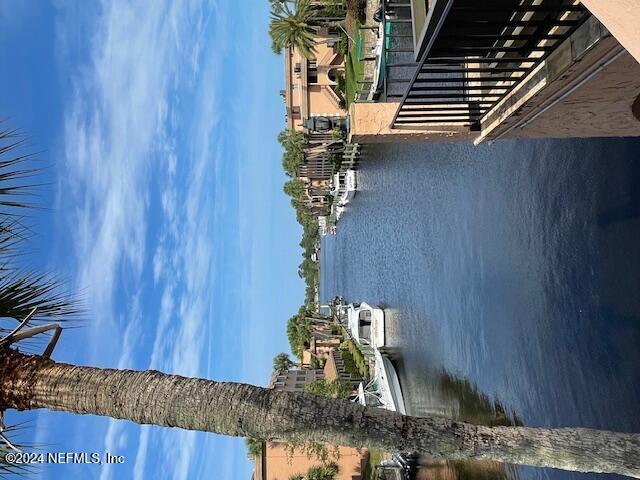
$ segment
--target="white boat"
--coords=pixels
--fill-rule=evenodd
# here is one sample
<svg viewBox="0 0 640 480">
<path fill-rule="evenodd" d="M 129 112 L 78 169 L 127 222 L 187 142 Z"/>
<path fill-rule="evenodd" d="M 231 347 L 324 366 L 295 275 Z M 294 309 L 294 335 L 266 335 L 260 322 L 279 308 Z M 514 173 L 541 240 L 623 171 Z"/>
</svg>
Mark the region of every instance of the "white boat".
<svg viewBox="0 0 640 480">
<path fill-rule="evenodd" d="M 398 376 L 395 367 L 391 361 L 387 356 L 374 348 L 374 370 L 372 379 L 367 385 L 359 384 L 357 401 L 363 405 L 383 408 L 403 414 L 406 414 L 406 410 L 403 396 Z"/>
<path fill-rule="evenodd" d="M 343 207 L 355 196 L 357 185 L 356 174 L 355 170 L 350 169 L 348 170 L 339 172 L 334 175 L 333 180 L 333 186 L 331 194 L 335 196 L 335 200 L 338 206 Z"/>
<path fill-rule="evenodd" d="M 347 312 L 347 326 L 354 340 L 362 345 L 368 345 L 376 349 L 384 348 L 386 343 L 385 328 L 385 317 L 384 310 L 380 308 L 375 308 L 365 303 L 359 304 L 350 304 L 346 306 Z"/>
<path fill-rule="evenodd" d="M 354 304 L 345 304 L 336 300 L 335 304 L 338 317 L 348 330 L 352 338 L 360 347 L 363 354 L 373 360 L 368 362 L 372 368 L 370 383 L 359 385 L 357 400 L 364 405 L 375 406 L 384 408 L 402 413 L 406 413 L 400 382 L 394 365 L 386 353 L 388 349 L 385 328 L 385 309 L 373 307 L 366 303 Z"/>
<path fill-rule="evenodd" d="M 389 405 L 393 405 L 393 410 L 406 415 L 404 400 L 397 372 L 393 364 L 386 354 L 381 353 L 377 348 L 374 352 L 375 360 L 375 376 L 380 380 L 381 388 L 381 395 Z"/>
</svg>

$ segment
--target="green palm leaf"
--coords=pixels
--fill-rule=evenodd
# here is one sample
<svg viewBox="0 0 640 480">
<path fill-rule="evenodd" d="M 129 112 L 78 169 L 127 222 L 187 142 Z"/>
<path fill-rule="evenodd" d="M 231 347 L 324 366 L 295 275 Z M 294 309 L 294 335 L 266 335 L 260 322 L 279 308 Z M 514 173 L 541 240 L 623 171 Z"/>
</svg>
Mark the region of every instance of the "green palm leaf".
<svg viewBox="0 0 640 480">
<path fill-rule="evenodd" d="M 11 425 L 13 426 L 4 427 L 1 433 L 5 438 L 9 439 L 11 446 L 2 439 L 0 439 L 0 479 L 21 478 L 25 478 L 31 476 L 37 472 L 35 465 L 14 463 L 7 460 L 6 455 L 16 453 L 15 447 L 19 451 L 23 452 L 27 449 L 33 449 L 36 445 L 24 444 L 18 441 L 21 431 L 25 429 L 25 424 Z"/>
<path fill-rule="evenodd" d="M 29 201 L 35 194 L 34 189 L 40 185 L 34 181 L 41 170 L 32 167 L 34 161 L 29 153 L 22 153 L 25 142 L 24 138 L 17 130 L 5 129 L 0 131 L 0 338 L 6 336 L 35 309 L 27 325 L 45 321 L 53 321 L 57 322 L 76 317 L 79 312 L 74 299 L 62 289 L 62 283 L 52 275 L 23 269 L 17 266 L 17 261 L 26 252 L 21 249 L 21 245 L 30 235 L 30 230 L 24 223 L 24 212 L 36 206 Z M 16 445 L 14 438 L 19 427 L 14 426 L 3 429 L 1 433 L 9 442 L 0 437 L 0 479 L 29 476 L 34 473 L 34 469 L 28 465 L 15 464 L 7 461 L 6 455 L 13 451 L 12 445 L 21 449 L 31 447 L 27 445 Z M 39 338 L 23 340 L 19 343 L 21 350 L 42 353 L 38 346 L 45 338 Z M 0 410 L 0 427 L 2 424 L 2 412 Z M 0 346 L 0 348 L 8 348 L 8 344 Z"/>
<path fill-rule="evenodd" d="M 315 12 L 310 0 L 298 0 L 294 3 L 295 7 L 292 11 L 287 2 L 273 3 L 272 7 L 269 31 L 272 41 L 272 48 L 274 52 L 280 54 L 285 48 L 296 48 L 305 58 L 313 58 L 315 51 L 315 40 L 317 35 L 318 27 L 312 24 L 312 19 Z"/>
<path fill-rule="evenodd" d="M 21 153 L 25 140 L 15 129 L 0 130 L 0 256 L 0 318 L 10 318 L 20 321 L 35 308 L 36 312 L 32 321 L 53 320 L 59 321 L 79 313 L 78 308 L 68 295 L 61 290 L 62 283 L 50 274 L 22 270 L 15 266 L 15 260 L 24 253 L 20 248 L 20 244 L 30 236 L 30 232 L 23 222 L 21 210 L 35 206 L 27 201 L 34 195 L 33 188 L 40 185 L 34 181 L 40 169 L 33 168 L 31 155 Z"/>
</svg>

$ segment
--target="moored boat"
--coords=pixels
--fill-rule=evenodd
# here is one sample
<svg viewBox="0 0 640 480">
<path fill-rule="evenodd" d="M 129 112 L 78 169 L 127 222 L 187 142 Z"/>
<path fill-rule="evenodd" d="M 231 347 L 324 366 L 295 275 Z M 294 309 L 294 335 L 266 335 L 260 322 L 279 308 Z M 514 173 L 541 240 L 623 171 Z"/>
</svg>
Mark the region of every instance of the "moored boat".
<svg viewBox="0 0 640 480">
<path fill-rule="evenodd" d="M 367 384 L 361 383 L 358 390 L 358 401 L 363 405 L 383 408 L 401 413 L 406 414 L 404 399 L 398 375 L 394 365 L 387 355 L 374 348 L 373 352 L 374 358 L 374 365 L 372 378 Z"/>
<path fill-rule="evenodd" d="M 335 196 L 335 201 L 338 206 L 343 207 L 354 197 L 357 189 L 356 170 L 350 169 L 348 170 L 339 172 L 334 175 L 333 180 L 333 188 L 331 193 Z"/>
<path fill-rule="evenodd" d="M 384 348 L 386 343 L 385 328 L 385 319 L 384 310 L 380 308 L 374 308 L 364 302 L 360 304 L 350 304 L 346 306 L 347 310 L 347 322 L 348 328 L 354 340 L 360 344 L 370 346 L 376 349 Z"/>
</svg>

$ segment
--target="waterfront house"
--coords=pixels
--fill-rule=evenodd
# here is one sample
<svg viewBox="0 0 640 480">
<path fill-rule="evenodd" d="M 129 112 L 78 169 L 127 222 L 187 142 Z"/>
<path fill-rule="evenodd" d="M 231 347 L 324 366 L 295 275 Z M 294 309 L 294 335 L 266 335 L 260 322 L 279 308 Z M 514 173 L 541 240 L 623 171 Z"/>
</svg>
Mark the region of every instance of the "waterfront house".
<svg viewBox="0 0 640 480">
<path fill-rule="evenodd" d="M 277 391 L 298 392 L 303 392 L 305 385 L 320 380 L 324 380 L 324 373 L 322 369 L 317 369 L 303 368 L 296 370 L 291 370 L 284 372 L 274 372 L 270 382 L 269 387 Z"/>
<path fill-rule="evenodd" d="M 327 359 L 331 352 L 338 348 L 342 341 L 342 336 L 331 334 L 331 326 L 328 331 L 319 329 L 314 326 L 314 331 L 311 335 L 309 342 L 309 348 L 303 351 L 302 362 L 303 365 L 310 365 L 313 357 Z"/>
<path fill-rule="evenodd" d="M 344 74 L 344 59 L 338 50 L 338 44 L 339 38 L 336 32 L 324 28 L 319 31 L 315 48 L 315 58 L 307 59 L 294 48 L 289 48 L 284 51 L 285 69 L 285 88 L 283 94 L 285 105 L 287 127 L 291 130 L 306 131 L 310 119 L 320 117 L 337 120 L 346 116 L 346 112 L 337 89 L 337 77 Z"/>
<path fill-rule="evenodd" d="M 308 187 L 305 202 L 314 216 L 324 216 L 330 213 L 329 196 L 333 171 L 333 154 L 330 147 L 337 142 L 332 132 L 336 128 L 344 129 L 347 113 L 344 108 L 344 103 L 338 91 L 338 77 L 344 75 L 344 58 L 338 47 L 339 37 L 336 31 L 329 28 L 322 28 L 318 32 L 314 58 L 310 59 L 304 57 L 294 48 L 285 49 L 284 55 L 285 65 L 285 85 L 282 94 L 285 106 L 287 128 L 293 131 L 304 132 L 307 145 L 304 152 L 304 159 L 296 171 L 296 177 L 304 181 Z"/>
<path fill-rule="evenodd" d="M 376 102 L 356 102 L 350 107 L 352 141 L 360 143 L 411 141 L 465 141 L 477 143 L 505 138 L 547 138 L 640 135 L 640 123 L 632 108 L 640 92 L 640 34 L 637 25 L 640 20 L 640 2 L 634 0 L 493 0 L 413 0 L 405 4 L 396 4 L 385 12 L 382 48 L 377 60 L 382 91 Z"/>
<path fill-rule="evenodd" d="M 353 387 L 354 392 L 357 392 L 359 384 L 363 381 L 362 376 L 354 374 L 347 370 L 343 356 L 342 351 L 338 349 L 332 349 L 328 354 L 324 369 L 324 377 L 327 382 L 337 381 L 336 380 L 348 383 Z"/>
<path fill-rule="evenodd" d="M 342 336 L 320 333 L 316 333 L 312 335 L 310 349 L 316 356 L 324 358 L 328 356 L 330 352 L 339 346 L 342 340 Z"/>
</svg>

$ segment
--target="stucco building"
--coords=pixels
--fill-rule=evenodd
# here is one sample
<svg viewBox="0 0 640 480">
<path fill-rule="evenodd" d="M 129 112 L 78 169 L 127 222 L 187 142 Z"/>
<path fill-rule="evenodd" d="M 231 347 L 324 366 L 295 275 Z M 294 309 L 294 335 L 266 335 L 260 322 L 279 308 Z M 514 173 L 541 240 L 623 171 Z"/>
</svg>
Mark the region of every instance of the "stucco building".
<svg viewBox="0 0 640 480">
<path fill-rule="evenodd" d="M 254 480 L 287 480 L 293 475 L 306 473 L 309 467 L 323 464 L 318 459 L 310 458 L 304 450 L 298 449 L 292 453 L 285 444 L 278 442 L 265 442 L 263 446 L 262 455 L 255 459 Z M 333 447 L 329 447 L 330 456 L 329 461 L 338 464 L 339 471 L 334 480 L 361 480 L 368 455 L 366 449 L 357 449 L 346 447 Z"/>
<path fill-rule="evenodd" d="M 358 386 L 363 380 L 361 376 L 352 374 L 345 368 L 345 364 L 342 353 L 339 349 L 333 349 L 328 354 L 324 369 L 324 377 L 327 382 L 331 382 L 337 380 L 351 384 L 351 385 L 356 393 L 358 389 Z"/>
<path fill-rule="evenodd" d="M 332 153 L 325 146 L 335 141 L 331 131 L 333 125 L 343 124 L 347 114 L 338 89 L 338 77 L 344 74 L 344 57 L 338 50 L 339 35 L 327 27 L 319 30 L 313 59 L 305 58 L 296 48 L 288 48 L 284 50 L 285 72 L 285 85 L 282 94 L 285 105 L 287 129 L 304 133 L 307 141 L 303 162 L 298 168 L 296 176 L 307 183 L 306 204 L 315 217 L 330 215 L 329 196 L 333 171 Z"/>
<path fill-rule="evenodd" d="M 299 392 L 303 392 L 306 384 L 316 381 L 324 379 L 324 373 L 322 369 L 312 369 L 304 368 L 297 370 L 292 370 L 285 372 L 274 372 L 274 373 L 268 387 L 278 391 Z"/>
<path fill-rule="evenodd" d="M 346 113 L 337 90 L 337 79 L 339 74 L 344 74 L 344 59 L 338 50 L 339 36 L 328 28 L 322 28 L 319 33 L 317 39 L 314 58 L 308 59 L 299 53 L 297 49 L 287 48 L 284 53 L 285 67 L 285 87 L 283 93 L 285 105 L 287 127 L 292 130 L 302 131 L 306 129 L 308 119 L 315 117 L 344 117 Z"/>
<path fill-rule="evenodd" d="M 640 3 L 636 0 L 582 0 L 583 3 L 613 35 L 636 60 L 640 63 L 640 29 L 637 24 L 640 22 Z"/>
<path fill-rule="evenodd" d="M 342 341 L 342 336 L 334 333 L 334 326 L 330 323 L 315 322 L 317 323 L 313 323 L 312 330 L 309 341 L 309 348 L 303 351 L 302 362 L 303 365 L 310 365 L 312 357 L 327 359 L 330 353 L 331 352 L 339 347 Z"/>
</svg>

